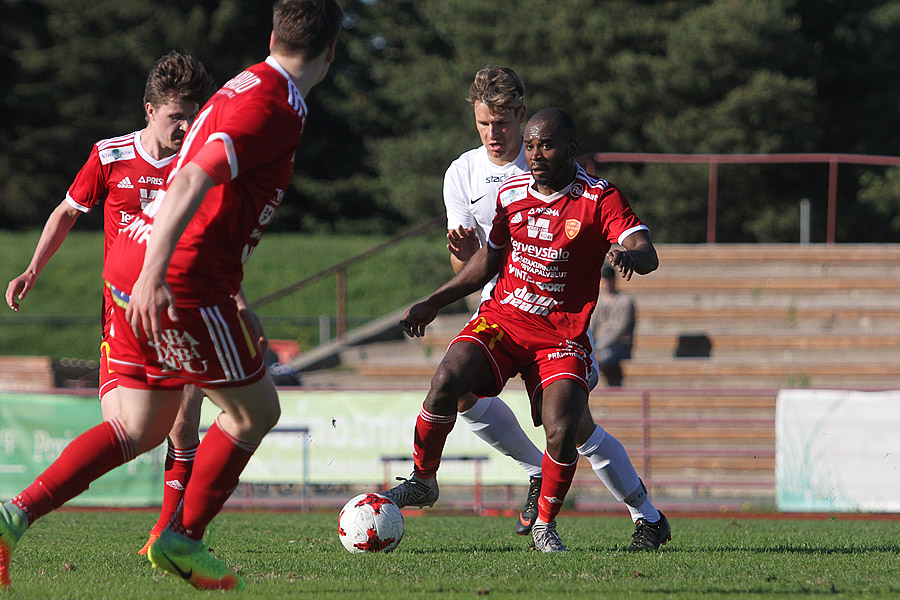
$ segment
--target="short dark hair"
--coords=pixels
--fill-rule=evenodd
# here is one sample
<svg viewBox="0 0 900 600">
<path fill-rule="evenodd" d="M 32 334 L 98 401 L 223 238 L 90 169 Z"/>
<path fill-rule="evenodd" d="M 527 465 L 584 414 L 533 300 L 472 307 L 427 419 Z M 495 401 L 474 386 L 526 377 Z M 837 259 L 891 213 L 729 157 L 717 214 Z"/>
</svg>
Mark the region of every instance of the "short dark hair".
<svg viewBox="0 0 900 600">
<path fill-rule="evenodd" d="M 526 129 L 532 124 L 539 123 L 549 128 L 556 133 L 567 140 L 576 140 L 576 131 L 574 122 L 569 114 L 564 110 L 554 107 L 549 107 L 540 110 L 531 117 L 526 125 Z"/>
<path fill-rule="evenodd" d="M 476 74 L 473 82 L 470 86 L 467 101 L 473 105 L 478 101 L 484 103 L 493 114 L 512 110 L 518 110 L 525 105 L 525 87 L 521 79 L 513 69 L 496 65 L 487 65 L 479 70 Z"/>
<path fill-rule="evenodd" d="M 336 38 L 341 29 L 343 18 L 343 11 L 335 0 L 278 0 L 273 7 L 273 16 L 274 50 L 288 55 L 299 55 L 309 59 L 315 58 L 324 52 Z"/>
<path fill-rule="evenodd" d="M 155 107 L 161 106 L 174 98 L 192 101 L 200 105 L 204 104 L 211 94 L 213 85 L 212 79 L 201 62 L 189 55 L 184 55 L 176 51 L 172 50 L 157 61 L 149 74 L 145 85 L 144 104 L 150 103 Z"/>
</svg>

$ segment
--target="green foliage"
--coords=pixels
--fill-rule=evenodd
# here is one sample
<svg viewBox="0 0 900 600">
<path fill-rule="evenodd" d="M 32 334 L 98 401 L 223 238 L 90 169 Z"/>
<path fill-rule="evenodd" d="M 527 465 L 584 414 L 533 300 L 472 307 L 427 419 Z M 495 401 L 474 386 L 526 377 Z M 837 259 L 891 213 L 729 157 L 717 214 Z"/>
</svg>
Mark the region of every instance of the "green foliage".
<svg viewBox="0 0 900 600">
<path fill-rule="evenodd" d="M 0 313 L 0 354 L 35 355 L 93 360 L 97 357 L 100 336 L 99 321 L 101 298 L 102 232 L 71 231 L 60 249 L 45 267 L 34 288 L 20 304 L 20 311 L 16 314 L 4 306 Z M 431 292 L 452 276 L 444 238 L 438 227 L 347 269 L 347 319 L 351 327 L 396 310 Z M 299 280 L 372 248 L 387 240 L 386 236 L 268 233 L 245 266 L 244 288 L 251 302 Z M 336 275 L 331 275 L 282 299 L 261 307 L 258 312 L 271 339 L 296 339 L 304 350 L 319 344 L 319 316 L 331 318 L 333 336 L 336 328 Z M 6 248 L 5 259 L 0 265 L 0 279 L 5 283 L 19 275 L 27 265 L 38 238 L 38 233 L 0 232 L 0 246 Z M 60 317 L 52 324 L 34 323 L 33 318 L 51 316 Z"/>
<path fill-rule="evenodd" d="M 756 153 L 817 152 L 896 154 L 900 115 L 900 78 L 893 76 L 900 43 L 899 0 L 675 0 L 511 0 L 500 5 L 490 0 L 341 0 L 347 17 L 331 75 L 310 94 L 307 130 L 297 156 L 297 176 L 272 230 L 389 233 L 442 212 L 441 183 L 444 170 L 460 153 L 479 144 L 465 96 L 475 70 L 489 63 L 509 65 L 521 74 L 527 86 L 529 113 L 551 104 L 565 109 L 576 118 L 581 152 Z M 270 3 L 247 0 L 198 1 L 0 0 L 5 15 L 0 25 L 0 108 L 9 127 L 0 128 L 0 224 L 11 229 L 38 227 L 61 198 L 95 140 L 139 129 L 144 121 L 140 105 L 145 75 L 157 57 L 174 47 L 202 59 L 219 83 L 264 56 L 270 23 Z M 776 170 L 744 168 L 723 180 L 717 241 L 792 241 L 795 233 L 795 206 L 805 196 L 824 215 L 824 173 L 789 164 Z M 671 242 L 705 241 L 706 177 L 693 167 L 622 167 L 603 171 L 628 173 L 623 181 L 609 176 L 640 208 L 641 217 L 656 223 L 654 239 Z M 900 225 L 884 219 L 884 209 L 861 197 L 860 178 L 881 178 L 882 169 L 841 170 L 838 241 L 896 238 Z M 813 242 L 825 238 L 819 225 Z M 99 227 L 97 214 L 85 224 Z"/>
<path fill-rule="evenodd" d="M 213 545 L 216 555 L 241 572 L 247 583 L 246 596 L 261 599 L 300 598 L 396 600 L 428 598 L 469 599 L 476 597 L 509 600 L 537 597 L 578 599 L 656 597 L 684 600 L 699 598 L 788 598 L 827 595 L 845 598 L 894 598 L 900 585 L 896 564 L 895 522 L 836 517 L 830 520 L 687 518 L 671 517 L 674 539 L 659 552 L 629 553 L 622 550 L 630 539 L 631 524 L 627 516 L 560 516 L 559 530 L 571 551 L 554 556 L 530 550 L 530 539 L 512 534 L 512 517 L 440 516 L 427 511 L 407 510 L 404 539 L 397 550 L 389 554 L 349 554 L 336 538 L 337 509 L 310 513 L 267 511 L 224 512 L 212 523 Z M 157 515 L 151 511 L 61 511 L 40 519 L 21 540 L 12 559 L 12 587 L 3 598 L 133 599 L 194 598 L 205 596 L 178 579 L 151 569 L 146 559 L 136 554 Z"/>
</svg>

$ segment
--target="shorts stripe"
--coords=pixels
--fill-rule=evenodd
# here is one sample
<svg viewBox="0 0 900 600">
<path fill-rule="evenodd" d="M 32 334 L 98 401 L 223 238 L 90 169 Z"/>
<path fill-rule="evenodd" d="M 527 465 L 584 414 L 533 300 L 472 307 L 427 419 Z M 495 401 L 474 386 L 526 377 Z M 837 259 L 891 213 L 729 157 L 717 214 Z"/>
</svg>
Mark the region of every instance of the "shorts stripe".
<svg viewBox="0 0 900 600">
<path fill-rule="evenodd" d="M 200 308 L 201 315 L 208 328 L 209 333 L 227 380 L 240 380 L 245 378 L 241 362 L 230 334 L 221 315 L 218 307 L 212 307 Z"/>
</svg>

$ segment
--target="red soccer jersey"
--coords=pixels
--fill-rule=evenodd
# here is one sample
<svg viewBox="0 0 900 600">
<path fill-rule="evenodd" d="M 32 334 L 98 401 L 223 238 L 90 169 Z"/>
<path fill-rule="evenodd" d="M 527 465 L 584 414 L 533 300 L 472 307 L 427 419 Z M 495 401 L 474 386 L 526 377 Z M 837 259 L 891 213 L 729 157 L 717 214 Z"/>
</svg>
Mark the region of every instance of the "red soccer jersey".
<svg viewBox="0 0 900 600">
<path fill-rule="evenodd" d="M 512 334 L 539 336 L 545 331 L 553 337 L 576 340 L 586 332 L 598 297 L 601 266 L 612 242 L 620 242 L 637 230 L 647 229 L 635 216 L 626 198 L 609 182 L 591 177 L 580 166 L 572 184 L 554 195 L 544 196 L 531 188 L 534 181 L 529 173 L 509 180 L 500 189 L 497 200 L 497 212 L 488 241 L 495 248 L 504 248 L 504 257 L 497 284 L 485 307 L 501 313 Z"/>
<path fill-rule="evenodd" d="M 167 281 L 176 297 L 176 304 L 191 307 L 207 306 L 226 302 L 239 291 L 243 274 L 242 266 L 261 238 L 291 180 L 294 154 L 300 141 L 307 111 L 305 102 L 290 77 L 273 58 L 269 57 L 265 62 L 254 65 L 227 82 L 204 106 L 186 136 L 176 164 L 168 176 L 166 183 L 208 143 L 223 144 L 231 171 L 231 180 L 210 189 L 176 245 L 167 274 Z M 166 192 L 162 192 L 119 236 L 104 271 L 104 278 L 118 289 L 129 294 L 140 271 L 155 213 Z"/>
<path fill-rule="evenodd" d="M 66 201 L 79 211 L 87 213 L 97 204 L 104 201 L 104 258 L 108 252 L 119 231 L 130 223 L 134 217 L 154 198 L 164 182 L 165 171 L 175 155 L 157 161 L 145 151 L 140 142 L 141 130 L 122 136 L 98 141 L 93 147 L 88 159 L 79 172 L 67 192 Z"/>
</svg>

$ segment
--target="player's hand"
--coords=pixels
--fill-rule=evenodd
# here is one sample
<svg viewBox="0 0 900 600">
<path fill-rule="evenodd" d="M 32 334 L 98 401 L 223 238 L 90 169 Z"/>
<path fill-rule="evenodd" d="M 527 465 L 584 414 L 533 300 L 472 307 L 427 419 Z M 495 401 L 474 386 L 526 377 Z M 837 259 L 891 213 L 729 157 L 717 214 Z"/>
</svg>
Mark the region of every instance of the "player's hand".
<svg viewBox="0 0 900 600">
<path fill-rule="evenodd" d="M 606 258 L 610 264 L 612 266 L 618 270 L 622 277 L 626 280 L 630 280 L 634 272 L 634 259 L 629 252 L 618 249 L 612 249 L 607 253 Z"/>
<path fill-rule="evenodd" d="M 6 293 L 6 300 L 9 307 L 16 312 L 20 309 L 17 300 L 23 300 L 34 284 L 35 277 L 26 272 L 14 279 L 10 281 Z"/>
<path fill-rule="evenodd" d="M 140 338 L 142 334 L 156 343 L 162 343 L 161 315 L 163 310 L 167 310 L 167 316 L 174 322 L 178 321 L 173 293 L 164 278 L 145 275 L 143 271 L 134 286 L 125 315 L 136 338 Z"/>
<path fill-rule="evenodd" d="M 409 337 L 420 337 L 424 336 L 426 326 L 435 319 L 439 311 L 425 301 L 414 305 L 408 310 L 399 324 L 400 326 Z"/>
<path fill-rule="evenodd" d="M 474 228 L 465 228 L 461 227 L 448 231 L 447 235 L 448 243 L 447 247 L 451 254 L 463 263 L 467 262 L 481 247 L 480 241 Z"/>
<path fill-rule="evenodd" d="M 256 313 L 248 307 L 239 309 L 239 313 L 248 329 L 250 336 L 258 343 L 260 354 L 265 354 L 268 348 L 268 339 L 265 333 L 260 319 Z"/>
</svg>

